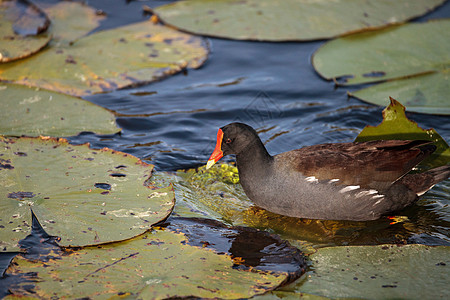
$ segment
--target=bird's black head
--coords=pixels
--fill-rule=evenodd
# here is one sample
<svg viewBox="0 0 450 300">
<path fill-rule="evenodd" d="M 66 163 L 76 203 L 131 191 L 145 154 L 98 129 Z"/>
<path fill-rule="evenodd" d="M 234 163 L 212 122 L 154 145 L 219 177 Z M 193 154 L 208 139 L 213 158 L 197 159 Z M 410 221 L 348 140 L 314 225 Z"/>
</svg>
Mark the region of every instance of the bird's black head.
<svg viewBox="0 0 450 300">
<path fill-rule="evenodd" d="M 207 164 L 207 168 L 211 167 L 215 163 L 222 157 L 226 155 L 233 154 L 239 155 L 239 154 L 247 149 L 257 142 L 260 142 L 258 135 L 254 129 L 250 126 L 243 123 L 234 122 L 236 123 L 231 123 L 219 129 L 217 136 L 217 142 L 216 147 Z"/>
</svg>

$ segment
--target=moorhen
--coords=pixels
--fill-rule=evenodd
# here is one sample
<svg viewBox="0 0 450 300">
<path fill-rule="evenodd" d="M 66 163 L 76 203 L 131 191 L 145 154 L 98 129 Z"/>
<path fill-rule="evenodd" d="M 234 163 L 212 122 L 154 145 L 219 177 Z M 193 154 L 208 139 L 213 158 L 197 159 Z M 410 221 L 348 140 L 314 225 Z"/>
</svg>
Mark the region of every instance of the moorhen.
<svg viewBox="0 0 450 300">
<path fill-rule="evenodd" d="M 411 169 L 435 151 L 436 147 L 428 141 L 418 140 L 386 140 L 346 143 L 332 143 L 309 146 L 272 156 L 268 152 L 254 129 L 244 123 L 231 123 L 219 129 L 217 136 L 217 144 L 207 164 L 208 169 L 224 155 L 235 154 L 241 184 L 247 196 L 258 206 L 275 213 L 298 218 L 365 221 L 377 219 L 384 215 L 400 210 L 414 203 L 418 197 L 430 189 L 437 183 L 448 178 L 450 174 L 450 165 L 438 167 L 422 173 L 410 174 Z"/>
</svg>

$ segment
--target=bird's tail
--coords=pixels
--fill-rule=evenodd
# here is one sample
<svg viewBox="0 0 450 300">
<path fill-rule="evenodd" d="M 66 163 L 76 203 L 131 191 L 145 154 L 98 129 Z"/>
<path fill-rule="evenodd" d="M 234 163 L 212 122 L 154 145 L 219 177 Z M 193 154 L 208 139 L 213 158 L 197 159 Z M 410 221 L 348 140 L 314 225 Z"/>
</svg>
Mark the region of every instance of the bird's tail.
<svg viewBox="0 0 450 300">
<path fill-rule="evenodd" d="M 423 195 L 423 194 L 429 190 L 436 184 L 450 177 L 450 164 L 435 168 L 422 173 L 413 174 L 409 174 L 403 177 L 400 182 L 405 185 L 419 196 Z"/>
</svg>

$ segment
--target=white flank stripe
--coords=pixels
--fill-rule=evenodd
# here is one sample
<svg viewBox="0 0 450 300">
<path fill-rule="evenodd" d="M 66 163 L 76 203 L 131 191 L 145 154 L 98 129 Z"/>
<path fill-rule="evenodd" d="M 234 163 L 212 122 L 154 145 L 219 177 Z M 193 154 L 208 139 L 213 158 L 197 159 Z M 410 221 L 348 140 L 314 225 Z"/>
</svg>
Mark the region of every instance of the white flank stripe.
<svg viewBox="0 0 450 300">
<path fill-rule="evenodd" d="M 338 192 L 343 193 L 358 189 L 361 187 L 358 185 L 356 186 L 349 186 L 345 187 Z"/>
<path fill-rule="evenodd" d="M 313 176 L 309 176 L 311 177 L 306 177 L 305 180 L 312 183 L 318 183 L 318 179 Z"/>
<path fill-rule="evenodd" d="M 378 201 L 373 204 L 373 206 L 377 205 L 377 204 L 381 203 L 381 202 L 384 198 L 384 197 L 378 200 Z"/>
<path fill-rule="evenodd" d="M 376 194 L 378 194 L 378 191 L 373 189 L 369 189 L 371 190 L 364 190 L 360 192 L 357 194 L 356 195 L 357 198 L 371 195 Z M 373 197 L 377 197 L 377 196 L 373 196 Z M 379 197 L 379 194 L 378 196 Z"/>
</svg>

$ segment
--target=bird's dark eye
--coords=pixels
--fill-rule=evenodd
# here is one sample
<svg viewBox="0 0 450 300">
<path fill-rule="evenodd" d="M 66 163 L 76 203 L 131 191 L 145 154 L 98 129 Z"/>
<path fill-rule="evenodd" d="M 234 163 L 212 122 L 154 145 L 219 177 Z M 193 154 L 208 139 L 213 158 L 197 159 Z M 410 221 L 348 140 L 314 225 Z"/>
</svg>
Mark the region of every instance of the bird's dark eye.
<svg viewBox="0 0 450 300">
<path fill-rule="evenodd" d="M 225 142 L 228 144 L 229 144 L 233 141 L 229 138 L 227 138 Z"/>
</svg>

